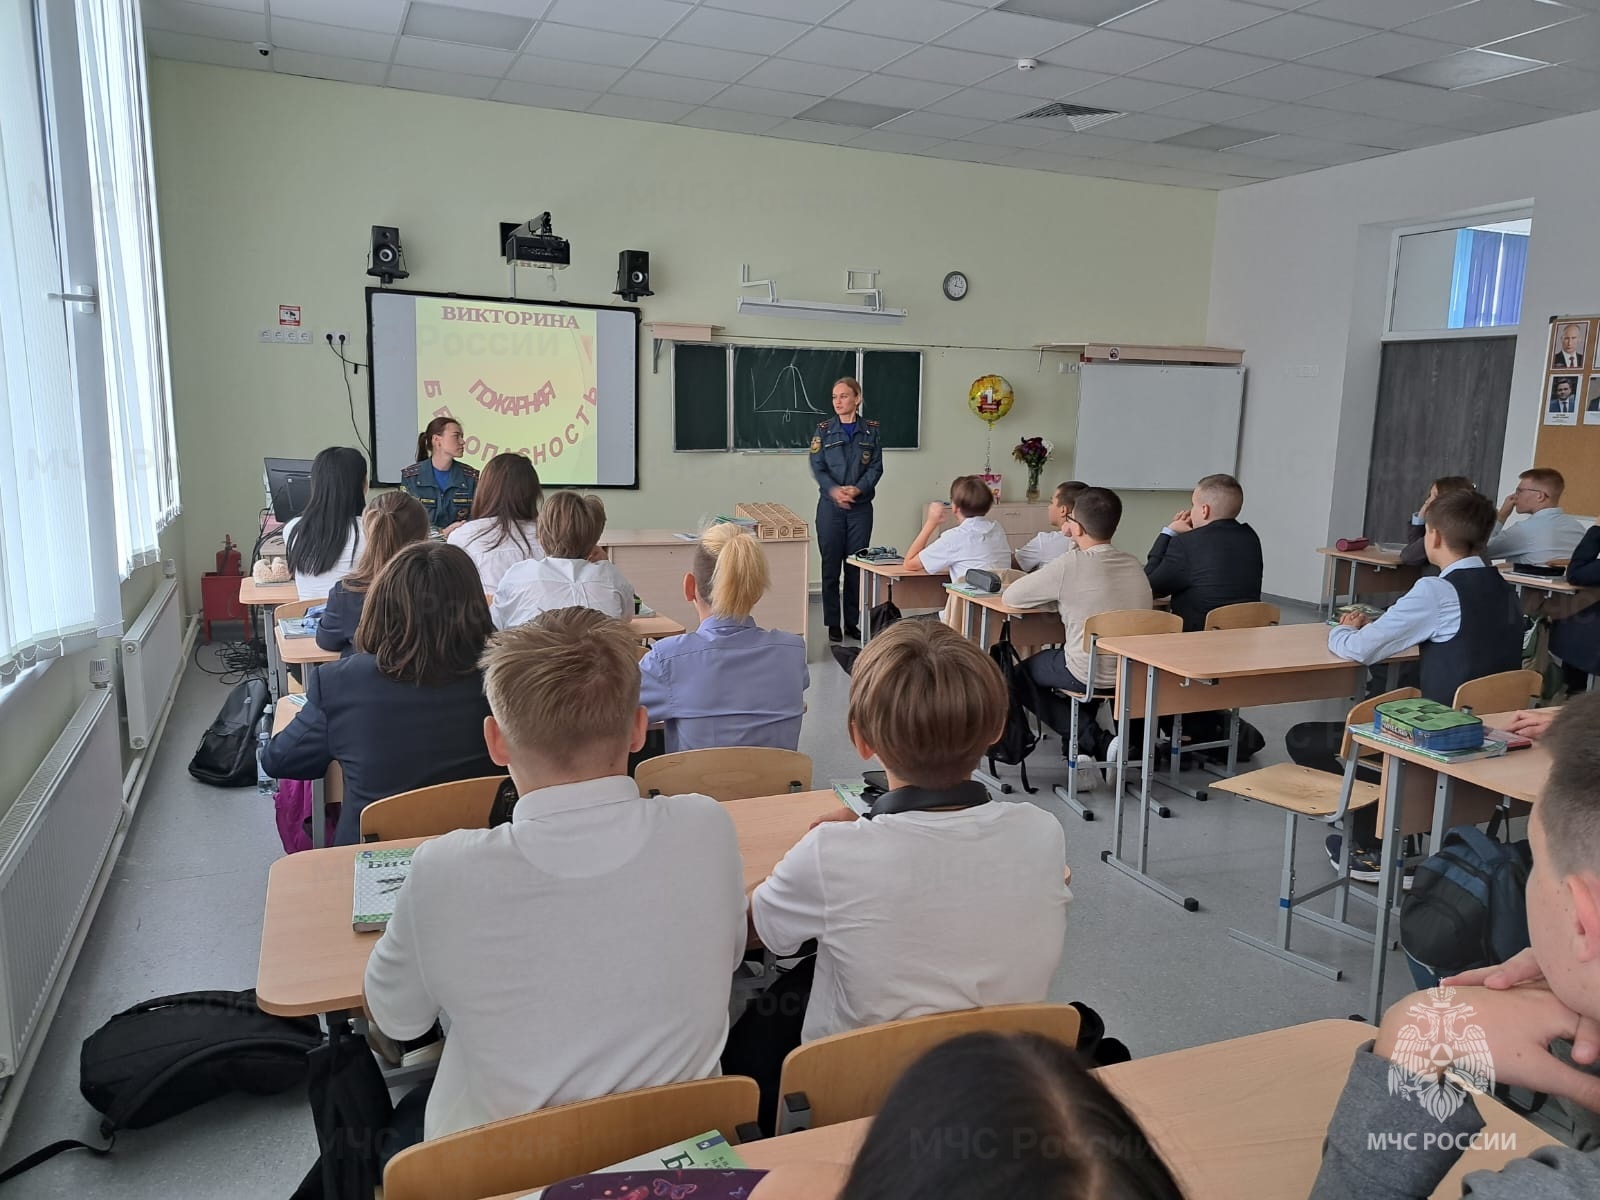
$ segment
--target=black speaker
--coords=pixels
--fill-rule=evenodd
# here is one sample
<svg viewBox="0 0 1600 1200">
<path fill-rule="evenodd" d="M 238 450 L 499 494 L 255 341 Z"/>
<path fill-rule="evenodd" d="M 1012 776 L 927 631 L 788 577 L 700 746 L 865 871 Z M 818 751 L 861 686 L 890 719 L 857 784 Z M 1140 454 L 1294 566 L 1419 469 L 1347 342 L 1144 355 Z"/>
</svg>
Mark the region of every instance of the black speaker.
<svg viewBox="0 0 1600 1200">
<path fill-rule="evenodd" d="M 654 294 L 650 287 L 649 252 L 637 250 L 624 250 L 619 253 L 617 284 L 614 294 L 630 302 L 637 302 L 640 298 Z"/>
<path fill-rule="evenodd" d="M 398 227 L 372 226 L 371 231 L 371 247 L 367 275 L 378 278 L 386 285 L 397 279 L 406 279 L 409 273 L 405 268 L 404 256 Z"/>
</svg>

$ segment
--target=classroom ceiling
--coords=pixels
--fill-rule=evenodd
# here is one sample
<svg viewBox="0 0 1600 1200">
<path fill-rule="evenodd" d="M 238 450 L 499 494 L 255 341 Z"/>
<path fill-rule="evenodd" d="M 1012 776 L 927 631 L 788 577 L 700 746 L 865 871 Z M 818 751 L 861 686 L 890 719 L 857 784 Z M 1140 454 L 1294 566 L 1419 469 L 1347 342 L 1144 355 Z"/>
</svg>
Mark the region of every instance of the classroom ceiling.
<svg viewBox="0 0 1600 1200">
<path fill-rule="evenodd" d="M 890 152 L 1208 189 L 1233 187 L 1600 108 L 1600 0 L 595 0 L 143 0 L 148 49 L 155 56 Z"/>
</svg>

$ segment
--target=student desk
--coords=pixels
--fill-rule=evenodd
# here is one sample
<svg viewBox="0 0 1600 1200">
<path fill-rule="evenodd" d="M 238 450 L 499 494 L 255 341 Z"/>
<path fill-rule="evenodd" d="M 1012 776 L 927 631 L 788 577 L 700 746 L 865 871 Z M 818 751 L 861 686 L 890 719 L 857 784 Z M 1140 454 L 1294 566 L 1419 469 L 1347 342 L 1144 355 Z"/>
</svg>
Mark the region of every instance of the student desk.
<svg viewBox="0 0 1600 1200">
<path fill-rule="evenodd" d="M 886 580 L 888 597 L 905 609 L 938 609 L 945 604 L 944 587 L 951 581 L 948 573 L 931 574 L 907 569 L 902 562 L 890 563 L 869 562 L 852 555 L 846 561 L 859 569 L 859 604 L 863 646 L 871 638 L 871 612 L 880 601 L 880 585 Z"/>
<path fill-rule="evenodd" d="M 1327 648 L 1328 626 L 1319 623 L 1106 638 L 1099 640 L 1098 651 L 1119 659 L 1115 706 L 1119 742 L 1112 849 L 1101 852 L 1102 860 L 1191 912 L 1199 908 L 1195 898 L 1181 896 L 1148 874 L 1150 799 L 1157 717 L 1360 695 L 1366 668 L 1333 655 Z M 1122 857 L 1126 773 L 1132 716 L 1141 709 L 1145 721 L 1140 792 L 1139 846 L 1135 863 Z M 1236 741 L 1230 747 L 1226 775 L 1235 773 Z M 1390 665 L 1417 657 L 1414 649 L 1397 656 Z"/>
<path fill-rule="evenodd" d="M 426 838 L 313 850 L 280 858 L 269 871 L 256 989 L 260 1006 L 266 1012 L 287 1016 L 302 1016 L 361 1009 L 365 965 L 379 934 L 353 932 L 351 925 L 354 856 L 362 849 L 415 846 Z M 837 810 L 841 802 L 832 789 L 727 802 L 724 806 L 734 822 L 743 861 L 746 892 L 762 882 L 817 818 Z"/>
<path fill-rule="evenodd" d="M 1005 603 L 999 594 L 971 594 L 947 584 L 946 589 L 954 601 L 957 625 L 964 637 L 975 641 L 986 653 L 998 638 L 990 635 L 991 621 L 997 614 L 1001 625 L 1009 627 L 1012 640 L 1021 656 L 1026 657 L 1030 651 L 1049 645 L 1061 645 L 1065 639 L 1065 628 L 1055 607 L 1019 608 Z"/>
<path fill-rule="evenodd" d="M 1308 1195 L 1320 1166 L 1323 1138 L 1357 1047 L 1376 1035 L 1372 1026 L 1345 1020 L 1323 1020 L 1100 1068 L 1094 1074 L 1132 1111 L 1170 1167 L 1188 1200 L 1277 1200 Z M 738 1154 L 750 1167 L 764 1169 L 819 1162 L 848 1163 L 855 1155 L 870 1123 L 868 1118 L 739 1145 Z M 1473 1098 L 1485 1120 L 1488 1144 L 1514 1143 L 1504 1149 L 1468 1149 L 1433 1195 L 1458 1199 L 1465 1173 L 1493 1169 L 1557 1141 L 1493 1099 L 1481 1096 Z M 493 1200 L 521 1200 L 528 1192 L 518 1191 Z"/>
<path fill-rule="evenodd" d="M 1362 594 L 1403 592 L 1423 576 L 1424 568 L 1401 565 L 1399 553 L 1370 546 L 1360 550 L 1342 551 L 1334 547 L 1319 548 L 1317 552 L 1326 557 L 1323 591 L 1323 607 L 1327 616 L 1331 617 L 1340 595 L 1337 584 L 1341 564 L 1346 564 L 1348 574 L 1346 594 L 1351 604 Z"/>
<path fill-rule="evenodd" d="M 285 691 L 284 666 L 278 655 L 277 628 L 275 612 L 277 605 L 294 602 L 299 599 L 294 583 L 258 584 L 247 574 L 241 580 L 240 603 L 247 607 L 260 607 L 265 609 L 264 620 L 272 635 L 265 638 L 268 660 L 269 685 L 274 695 L 281 696 Z"/>
<path fill-rule="evenodd" d="M 343 795 L 342 769 L 336 760 L 330 766 L 324 777 L 312 780 L 313 808 L 311 822 L 311 835 L 313 848 L 320 848 L 326 844 L 326 808 L 329 803 L 342 803 Z M 296 718 L 303 706 L 289 696 L 277 700 L 271 734 L 275 737 Z"/>
<path fill-rule="evenodd" d="M 680 538 L 674 530 L 607 529 L 599 543 L 614 564 L 657 613 L 688 628 L 696 628 L 700 622 L 692 603 L 683 597 L 683 578 L 692 571 L 698 542 Z M 758 626 L 806 635 L 809 597 L 810 529 L 803 537 L 787 539 L 759 539 L 771 569 L 772 587 L 752 612 Z"/>
<path fill-rule="evenodd" d="M 1383 753 L 1383 797 L 1379 811 L 1379 831 L 1382 841 L 1378 889 L 1379 901 L 1368 1012 L 1380 1016 L 1393 900 L 1400 873 L 1400 844 L 1406 833 L 1418 828 L 1417 808 L 1432 790 L 1430 851 L 1437 852 L 1445 830 L 1453 823 L 1451 815 L 1459 785 L 1466 785 L 1473 810 L 1462 815 L 1471 822 L 1487 819 L 1489 809 L 1502 797 L 1533 804 L 1544 790 L 1550 767 L 1550 754 L 1541 743 L 1496 757 L 1448 763 L 1356 733 L 1355 742 Z M 1512 713 L 1485 714 L 1482 719 L 1490 728 L 1504 728 Z"/>
<path fill-rule="evenodd" d="M 1545 576 L 1522 573 L 1509 564 L 1503 564 L 1500 568 L 1506 580 L 1514 585 L 1520 594 L 1529 590 L 1542 592 L 1548 596 L 1559 595 L 1574 595 L 1582 589 L 1571 583 L 1563 576 Z"/>
</svg>

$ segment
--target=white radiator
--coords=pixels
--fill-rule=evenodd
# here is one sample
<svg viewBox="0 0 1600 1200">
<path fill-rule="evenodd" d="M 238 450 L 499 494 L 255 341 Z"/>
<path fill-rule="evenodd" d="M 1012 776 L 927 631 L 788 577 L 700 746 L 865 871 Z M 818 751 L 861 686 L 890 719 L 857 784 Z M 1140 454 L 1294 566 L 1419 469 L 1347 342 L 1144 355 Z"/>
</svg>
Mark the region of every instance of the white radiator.
<svg viewBox="0 0 1600 1200">
<path fill-rule="evenodd" d="M 0 1077 L 14 1075 L 38 1023 L 120 823 L 124 809 L 116 704 L 110 688 L 90 692 L 0 825 Z"/>
<path fill-rule="evenodd" d="M 183 638 L 181 605 L 177 580 L 165 579 L 121 640 L 121 653 L 129 746 L 136 751 L 145 749 L 166 706 L 166 699 L 183 668 Z"/>
</svg>

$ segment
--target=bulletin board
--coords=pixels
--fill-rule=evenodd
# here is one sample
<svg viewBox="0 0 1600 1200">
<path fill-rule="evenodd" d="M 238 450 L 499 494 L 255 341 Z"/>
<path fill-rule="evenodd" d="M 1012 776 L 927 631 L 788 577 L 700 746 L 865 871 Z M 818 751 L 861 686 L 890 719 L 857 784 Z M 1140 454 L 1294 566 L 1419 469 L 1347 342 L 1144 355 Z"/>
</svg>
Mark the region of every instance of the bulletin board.
<svg viewBox="0 0 1600 1200">
<path fill-rule="evenodd" d="M 1586 515 L 1600 514 L 1600 411 L 1600 365 L 1595 356 L 1600 347 L 1600 315 L 1552 317 L 1541 381 L 1539 432 L 1534 465 L 1558 469 L 1567 480 L 1562 506 L 1566 511 Z"/>
</svg>

